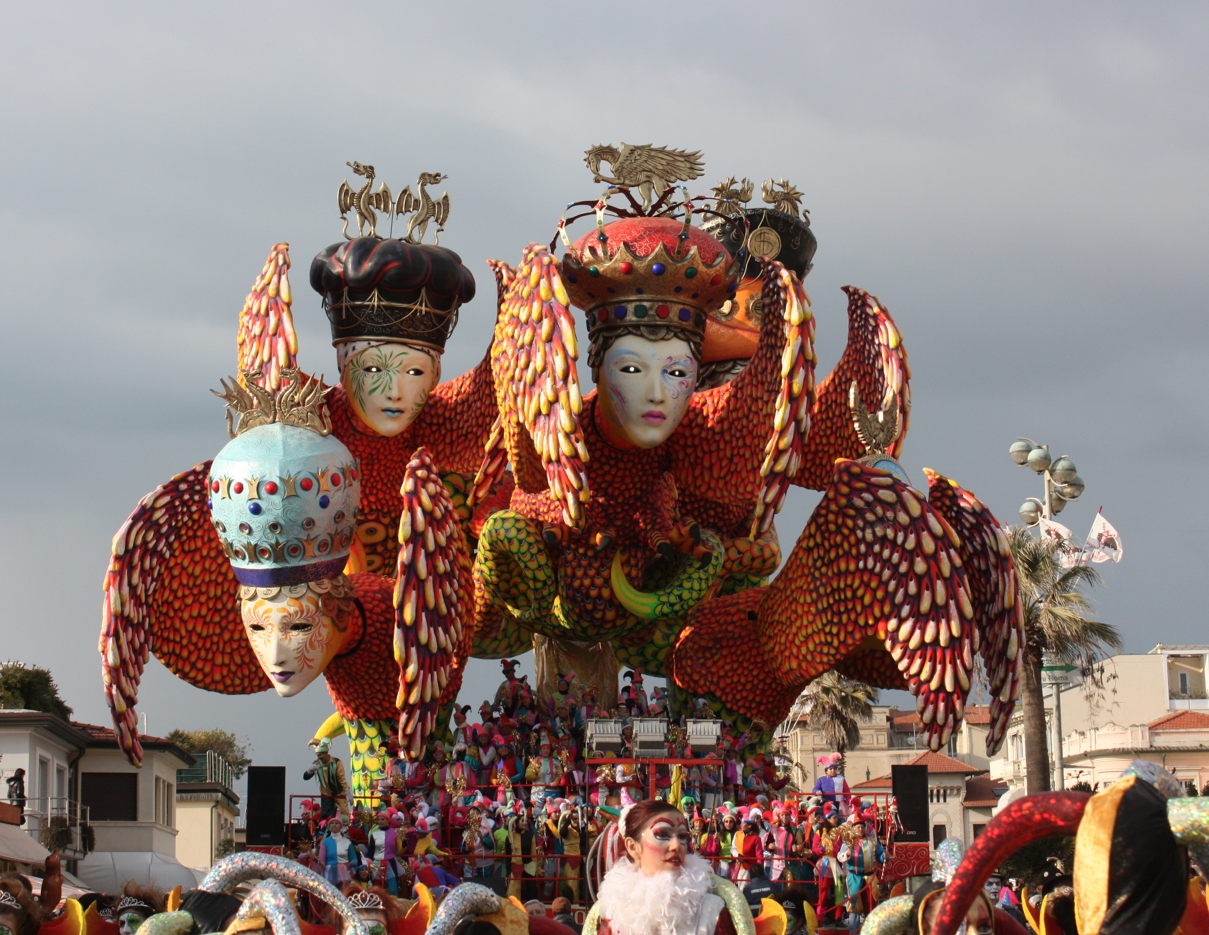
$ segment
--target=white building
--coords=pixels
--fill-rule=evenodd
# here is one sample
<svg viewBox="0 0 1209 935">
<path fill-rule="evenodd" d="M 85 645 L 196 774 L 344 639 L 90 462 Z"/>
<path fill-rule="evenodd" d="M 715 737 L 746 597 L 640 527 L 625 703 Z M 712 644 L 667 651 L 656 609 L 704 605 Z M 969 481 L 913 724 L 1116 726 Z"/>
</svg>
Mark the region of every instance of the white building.
<svg viewBox="0 0 1209 935">
<path fill-rule="evenodd" d="M 163 738 L 139 736 L 145 752 L 142 770 L 126 762 L 112 729 L 60 719 L 52 714 L 23 710 L 0 710 L 0 778 L 11 778 L 19 768 L 25 771 L 26 806 L 23 827 L 0 822 L 0 852 L 4 839 L 16 829 L 44 853 L 43 840 L 53 841 L 71 874 L 95 891 L 117 893 L 126 880 L 149 880 L 166 890 L 176 886 L 195 887 L 200 878 L 176 860 L 175 790 L 177 769 L 195 763 L 190 754 Z"/>
<path fill-rule="evenodd" d="M 1117 654 L 1098 664 L 1098 679 L 1104 688 L 1081 683 L 1063 687 L 1060 692 L 1064 782 L 1067 787 L 1082 780 L 1101 787 L 1115 780 L 1132 759 L 1142 758 L 1157 761 L 1174 771 L 1178 779 L 1194 781 L 1199 791 L 1209 779 L 1209 737 L 1200 726 L 1202 713 L 1209 722 L 1209 699 L 1206 692 L 1206 667 L 1209 660 L 1209 645 L 1168 646 L 1160 643 L 1147 654 Z M 1006 783 L 1014 792 L 1025 787 L 1023 708 L 1018 705 L 999 755 L 990 762 L 991 778 Z M 1051 738 L 1056 730 L 1052 698 L 1047 698 L 1047 722 Z M 1191 712 L 1194 717 L 1173 720 L 1168 716 L 1178 712 Z"/>
<path fill-rule="evenodd" d="M 6 824 L 0 836 L 7 839 L 7 846 L 0 846 L 0 859 L 27 863 L 40 851 L 45 855 L 42 841 L 54 842 L 68 871 L 72 871 L 74 862 L 83 857 L 82 826 L 87 823 L 78 806 L 78 767 L 90 741 L 87 734 L 58 716 L 40 711 L 7 709 L 0 712 L 0 778 L 6 780 L 24 770 L 25 801 L 23 826 Z M 14 829 L 38 846 L 32 850 L 13 837 Z M 21 858 L 14 852 L 19 849 L 23 851 Z"/>
</svg>

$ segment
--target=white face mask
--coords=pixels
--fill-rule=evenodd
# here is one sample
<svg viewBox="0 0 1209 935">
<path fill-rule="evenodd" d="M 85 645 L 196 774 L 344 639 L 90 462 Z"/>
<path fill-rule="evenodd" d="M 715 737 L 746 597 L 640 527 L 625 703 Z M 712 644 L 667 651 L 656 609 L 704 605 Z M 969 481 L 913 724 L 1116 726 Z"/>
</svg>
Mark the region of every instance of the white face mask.
<svg viewBox="0 0 1209 935">
<path fill-rule="evenodd" d="M 342 366 L 341 382 L 350 405 L 354 412 L 363 422 L 380 435 L 391 437 L 401 434 L 414 422 L 440 378 L 440 365 L 431 355 L 409 345 L 398 343 L 384 343 L 371 346 L 356 353 Z"/>
<path fill-rule="evenodd" d="M 678 338 L 651 341 L 638 334 L 625 334 L 607 350 L 599 372 L 601 387 L 600 399 L 604 417 L 609 427 L 626 441 L 638 448 L 653 448 L 665 442 L 683 419 L 697 382 L 697 364 L 686 341 Z M 635 682 L 635 690 L 642 687 Z"/>
<path fill-rule="evenodd" d="M 319 595 L 308 589 L 301 597 L 286 597 L 284 590 L 272 598 L 255 597 L 241 601 L 241 611 L 247 637 L 263 669 L 270 678 L 277 693 L 283 697 L 290 697 L 302 691 L 322 672 L 342 648 L 350 633 L 337 627 L 334 619 L 323 612 Z"/>
</svg>

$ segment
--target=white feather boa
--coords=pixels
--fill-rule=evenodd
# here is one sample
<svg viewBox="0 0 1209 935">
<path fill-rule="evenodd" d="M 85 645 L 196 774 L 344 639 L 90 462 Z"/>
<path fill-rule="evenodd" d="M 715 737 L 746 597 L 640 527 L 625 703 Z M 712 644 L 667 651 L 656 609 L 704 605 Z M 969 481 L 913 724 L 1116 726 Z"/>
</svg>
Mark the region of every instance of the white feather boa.
<svg viewBox="0 0 1209 935">
<path fill-rule="evenodd" d="M 711 868 L 709 862 L 694 854 L 688 854 L 678 872 L 668 871 L 649 876 L 643 874 L 637 865 L 624 857 L 609 870 L 602 883 L 598 897 L 599 917 L 607 920 L 614 935 L 692 935 L 697 930 L 698 916 L 702 903 L 711 890 Z"/>
</svg>

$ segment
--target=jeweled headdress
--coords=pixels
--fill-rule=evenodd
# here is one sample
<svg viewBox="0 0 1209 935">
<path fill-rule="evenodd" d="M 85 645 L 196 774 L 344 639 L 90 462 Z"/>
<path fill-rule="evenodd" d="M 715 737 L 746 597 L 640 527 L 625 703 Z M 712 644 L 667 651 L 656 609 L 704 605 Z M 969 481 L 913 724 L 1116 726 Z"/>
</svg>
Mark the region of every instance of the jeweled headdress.
<svg viewBox="0 0 1209 935">
<path fill-rule="evenodd" d="M 342 216 L 354 211 L 360 233 L 368 228 L 368 234 L 333 244 L 318 254 L 311 263 L 310 280 L 313 289 L 323 296 L 323 306 L 331 324 L 333 345 L 354 341 L 393 341 L 419 345 L 442 351 L 456 324 L 459 306 L 475 297 L 475 280 L 457 253 L 436 244 L 420 243 L 429 222 L 436 222 L 439 234 L 450 211 L 448 194 L 433 199 L 424 186 L 444 180 L 445 176 L 438 173 L 421 174 L 415 195 L 406 187 L 395 201 L 384 184 L 375 192 L 369 191 L 375 176 L 373 167 L 350 163 L 367 180 L 356 192 L 345 182 L 340 191 L 339 204 Z M 402 238 L 382 238 L 376 233 L 378 211 L 397 218 L 409 214 L 407 234 Z"/>
<path fill-rule="evenodd" d="M 758 258 L 776 259 L 802 280 L 809 271 L 818 244 L 810 226 L 809 211 L 800 207 L 802 193 L 783 178 L 778 183 L 769 178 L 761 185 L 762 199 L 768 207 L 747 207 L 754 193 L 754 185 L 746 178 L 737 183 L 733 176 L 720 182 L 713 189 L 715 215 L 702 223 L 702 228 L 716 238 L 735 255 L 746 248 L 743 278 L 758 277 L 761 273 Z M 744 225 L 727 224 L 727 218 L 741 216 L 748 222 Z"/>
<path fill-rule="evenodd" d="M 586 312 L 589 334 L 637 325 L 665 325 L 703 335 L 707 315 L 721 306 L 736 287 L 740 262 L 716 239 L 692 224 L 695 208 L 685 189 L 683 201 L 673 204 L 674 183 L 700 176 L 700 154 L 624 143 L 620 148 L 596 147 L 588 151 L 588 162 L 598 179 L 613 183 L 595 203 L 579 202 L 591 206 L 596 218 L 596 228 L 571 244 L 565 233 L 566 224 L 578 218 L 560 221 L 560 233 L 569 249 L 562 261 L 562 273 L 571 303 Z M 613 177 L 600 176 L 600 160 L 613 163 Z M 608 203 L 612 195 L 623 195 L 629 203 L 623 207 Z M 640 203 L 630 192 L 636 187 L 644 200 Z M 606 224 L 607 214 L 619 219 Z"/>
<path fill-rule="evenodd" d="M 274 395 L 255 384 L 257 373 L 245 374 L 245 385 L 223 381 L 224 393 L 216 392 L 240 418 L 234 438 L 212 462 L 208 482 L 211 519 L 238 581 L 245 586 L 272 587 L 300 584 L 336 576 L 347 562 L 359 500 L 359 474 L 356 459 L 331 432 L 323 397 L 327 392 L 316 382 L 302 382 L 296 370 L 282 370 L 282 388 Z"/>
</svg>

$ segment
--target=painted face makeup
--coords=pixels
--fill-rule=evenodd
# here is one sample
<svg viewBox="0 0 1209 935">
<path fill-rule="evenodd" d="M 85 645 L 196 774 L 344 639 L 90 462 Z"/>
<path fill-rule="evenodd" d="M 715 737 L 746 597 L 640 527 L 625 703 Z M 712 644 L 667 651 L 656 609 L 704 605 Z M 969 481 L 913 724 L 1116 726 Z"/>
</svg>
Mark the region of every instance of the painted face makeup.
<svg viewBox="0 0 1209 935">
<path fill-rule="evenodd" d="M 626 839 L 627 852 L 644 874 L 650 876 L 662 872 L 679 870 L 691 848 L 691 835 L 685 817 L 667 814 L 658 816 L 642 833 L 637 841 Z"/>
<path fill-rule="evenodd" d="M 387 919 L 385 911 L 373 909 L 357 910 L 357 914 L 363 922 L 368 935 L 386 935 L 387 929 Z M 348 932 L 348 925 L 345 921 L 343 931 Z"/>
<path fill-rule="evenodd" d="M 117 920 L 120 930 L 120 935 L 134 935 L 145 920 L 141 913 L 135 912 L 124 912 Z"/>
<path fill-rule="evenodd" d="M 339 652 L 351 631 L 338 629 L 334 620 L 322 611 L 319 595 L 308 590 L 302 597 L 290 598 L 281 593 L 273 598 L 255 598 L 241 601 L 241 611 L 247 637 L 263 669 L 272 681 L 274 689 L 281 697 L 290 697 L 299 693 L 319 675 Z"/>
<path fill-rule="evenodd" d="M 609 431 L 637 448 L 653 448 L 663 443 L 679 425 L 684 416 L 697 382 L 697 366 L 687 342 L 679 338 L 651 341 L 637 334 L 627 334 L 618 339 L 606 352 L 600 369 L 602 411 Z"/>
<path fill-rule="evenodd" d="M 354 356 L 345 364 L 341 379 L 348 400 L 357 417 L 376 433 L 388 437 L 397 436 L 407 429 L 419 414 L 432 390 L 440 380 L 440 365 L 432 356 L 416 348 L 401 343 L 387 343 L 367 348 Z"/>
</svg>

